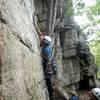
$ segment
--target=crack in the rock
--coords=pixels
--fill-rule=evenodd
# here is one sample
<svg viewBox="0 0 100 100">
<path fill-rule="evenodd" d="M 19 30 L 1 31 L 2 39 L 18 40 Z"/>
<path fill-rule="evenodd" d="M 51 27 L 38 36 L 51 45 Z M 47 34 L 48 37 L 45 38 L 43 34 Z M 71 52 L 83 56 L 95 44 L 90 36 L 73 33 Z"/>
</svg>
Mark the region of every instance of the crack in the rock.
<svg viewBox="0 0 100 100">
<path fill-rule="evenodd" d="M 13 32 L 12 34 L 18 38 L 20 42 L 26 46 L 30 51 L 34 52 L 35 51 L 31 49 L 29 45 L 25 43 L 19 35 L 20 34 L 15 35 Z"/>
<path fill-rule="evenodd" d="M 31 98 L 31 100 L 33 100 L 35 94 L 39 86 L 42 82 L 43 80 L 44 82 L 44 78 L 40 81 L 39 81 L 37 85 L 34 86 L 36 87 L 33 94 Z"/>
<path fill-rule="evenodd" d="M 2 17 L 2 14 L 0 10 L 0 19 L 1 23 L 7 24 L 6 20 Z"/>
<path fill-rule="evenodd" d="M 27 92 L 30 95 L 31 98 L 30 98 L 30 100 L 33 100 L 34 96 L 36 92 L 37 91 L 39 86 L 42 83 L 42 81 L 44 81 L 44 79 L 40 80 L 38 83 L 36 83 L 35 79 L 33 81 L 35 82 L 33 82 L 34 83 L 34 87 L 31 88 L 33 90 L 33 93 L 30 92 L 30 89 L 27 87 L 26 82 L 24 82 L 25 83 L 25 87 Z M 24 81 L 25 81 L 25 80 Z"/>
</svg>

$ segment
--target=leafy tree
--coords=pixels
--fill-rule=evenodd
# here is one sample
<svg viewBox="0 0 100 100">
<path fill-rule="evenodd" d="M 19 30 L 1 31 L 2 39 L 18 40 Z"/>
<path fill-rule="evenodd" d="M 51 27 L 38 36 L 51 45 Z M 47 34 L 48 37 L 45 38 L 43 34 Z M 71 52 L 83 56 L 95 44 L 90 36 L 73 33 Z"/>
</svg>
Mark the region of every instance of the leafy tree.
<svg viewBox="0 0 100 100">
<path fill-rule="evenodd" d="M 82 27 L 83 29 L 82 33 L 86 34 L 87 36 L 87 40 L 89 43 L 90 49 L 91 47 L 91 52 L 95 55 L 96 63 L 99 67 L 99 71 L 98 76 L 100 79 L 100 4 L 99 0 L 97 0 L 96 4 L 88 7 L 86 7 L 84 1 L 82 0 L 81 1 L 77 3 L 77 7 L 74 9 L 75 13 L 76 16 L 80 16 L 80 17 L 85 15 L 87 19 L 86 23 L 81 25 L 80 27 L 82 30 Z M 83 26 L 84 27 L 85 27 L 84 29 Z"/>
</svg>

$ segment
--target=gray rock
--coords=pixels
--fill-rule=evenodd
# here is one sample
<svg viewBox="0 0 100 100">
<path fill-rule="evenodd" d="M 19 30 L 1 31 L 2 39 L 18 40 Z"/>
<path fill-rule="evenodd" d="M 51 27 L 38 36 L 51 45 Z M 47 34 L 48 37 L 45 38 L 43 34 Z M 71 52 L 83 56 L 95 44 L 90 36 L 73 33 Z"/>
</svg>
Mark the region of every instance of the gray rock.
<svg viewBox="0 0 100 100">
<path fill-rule="evenodd" d="M 0 100 L 49 100 L 48 92 L 45 83 L 45 81 L 42 67 L 40 53 L 38 49 L 38 40 L 37 36 L 33 23 L 34 12 L 35 12 L 34 6 L 34 2 L 29 0 L 0 0 Z"/>
</svg>

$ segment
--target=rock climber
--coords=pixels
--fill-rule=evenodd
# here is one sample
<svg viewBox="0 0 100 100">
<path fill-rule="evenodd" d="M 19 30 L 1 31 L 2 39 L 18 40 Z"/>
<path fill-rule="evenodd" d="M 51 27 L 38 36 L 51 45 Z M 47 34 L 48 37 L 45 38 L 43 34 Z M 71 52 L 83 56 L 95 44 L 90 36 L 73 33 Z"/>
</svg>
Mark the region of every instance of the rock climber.
<svg viewBox="0 0 100 100">
<path fill-rule="evenodd" d="M 38 26 L 35 25 L 37 31 L 40 39 L 41 44 L 40 42 L 42 49 L 41 50 L 41 54 L 43 58 L 44 72 L 46 80 L 46 83 L 49 93 L 50 100 L 52 100 L 53 95 L 52 92 L 53 94 L 52 89 L 51 78 L 54 72 L 53 73 L 52 62 L 52 41 L 50 36 L 44 36 L 42 32 L 39 30 Z"/>
<path fill-rule="evenodd" d="M 46 77 L 51 77 L 52 73 L 53 75 L 52 61 L 52 41 L 50 36 L 44 36 L 43 34 L 38 27 L 38 26 L 35 25 L 37 31 L 40 39 L 41 44 L 40 42 L 42 48 L 41 51 L 42 56 L 43 58 L 44 72 Z"/>
</svg>

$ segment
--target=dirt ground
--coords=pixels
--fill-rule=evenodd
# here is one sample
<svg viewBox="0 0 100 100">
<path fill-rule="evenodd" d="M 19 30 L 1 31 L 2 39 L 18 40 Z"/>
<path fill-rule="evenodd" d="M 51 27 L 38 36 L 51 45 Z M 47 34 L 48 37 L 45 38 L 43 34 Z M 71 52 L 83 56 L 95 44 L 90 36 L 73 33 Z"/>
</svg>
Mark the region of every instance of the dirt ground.
<svg viewBox="0 0 100 100">
<path fill-rule="evenodd" d="M 92 92 L 90 91 L 84 90 L 86 91 L 80 91 L 78 92 L 79 98 L 81 100 L 96 100 L 96 98 Z M 96 80 L 97 87 L 100 87 L 100 81 L 98 80 Z"/>
<path fill-rule="evenodd" d="M 81 91 L 81 93 L 79 95 L 79 100 L 96 100 L 96 98 L 91 91 Z"/>
</svg>

